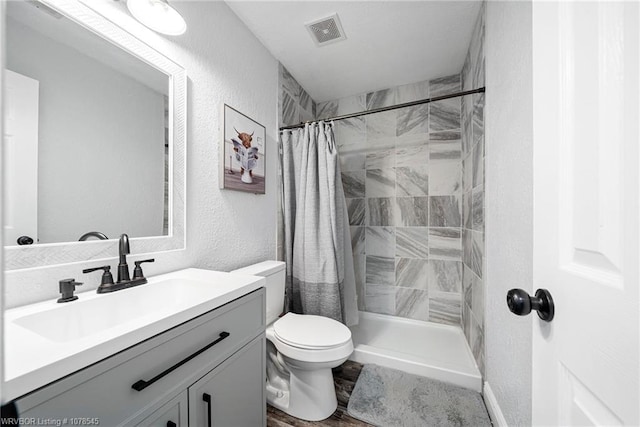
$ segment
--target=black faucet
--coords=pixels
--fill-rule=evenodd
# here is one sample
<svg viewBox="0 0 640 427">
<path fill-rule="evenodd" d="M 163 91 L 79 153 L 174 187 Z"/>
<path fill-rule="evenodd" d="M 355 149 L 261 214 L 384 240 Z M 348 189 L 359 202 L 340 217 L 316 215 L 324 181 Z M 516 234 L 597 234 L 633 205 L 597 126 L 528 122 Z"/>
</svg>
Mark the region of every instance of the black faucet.
<svg viewBox="0 0 640 427">
<path fill-rule="evenodd" d="M 129 238 L 127 234 L 121 234 L 119 241 L 119 260 L 117 276 L 117 283 L 127 282 L 130 281 L 130 278 L 128 266 L 126 259 L 126 255 L 130 254 Z"/>
<path fill-rule="evenodd" d="M 119 239 L 119 260 L 117 276 L 117 282 L 113 284 L 113 278 L 110 272 L 110 265 L 86 269 L 82 273 L 88 273 L 99 270 L 104 271 L 100 285 L 97 290 L 98 293 L 107 293 L 147 283 L 147 279 L 145 278 L 140 264 L 147 262 L 154 262 L 154 259 L 141 260 L 135 262 L 134 276 L 132 280 L 130 277 L 126 256 L 130 254 L 129 238 L 127 234 L 122 234 Z"/>
</svg>

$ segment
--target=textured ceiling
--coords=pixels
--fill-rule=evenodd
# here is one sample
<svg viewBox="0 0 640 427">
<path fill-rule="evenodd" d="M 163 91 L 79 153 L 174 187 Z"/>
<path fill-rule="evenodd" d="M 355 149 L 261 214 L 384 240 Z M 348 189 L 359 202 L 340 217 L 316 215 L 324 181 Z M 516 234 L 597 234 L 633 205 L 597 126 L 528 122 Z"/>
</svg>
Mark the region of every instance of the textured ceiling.
<svg viewBox="0 0 640 427">
<path fill-rule="evenodd" d="M 309 93 L 318 102 L 448 75 L 461 71 L 470 41 L 473 27 L 480 8 L 479 1 L 235 1 L 227 0 L 227 4 Z M 306 23 L 337 13 L 347 36 L 347 40 L 320 47 L 316 46 L 305 27 Z"/>
</svg>

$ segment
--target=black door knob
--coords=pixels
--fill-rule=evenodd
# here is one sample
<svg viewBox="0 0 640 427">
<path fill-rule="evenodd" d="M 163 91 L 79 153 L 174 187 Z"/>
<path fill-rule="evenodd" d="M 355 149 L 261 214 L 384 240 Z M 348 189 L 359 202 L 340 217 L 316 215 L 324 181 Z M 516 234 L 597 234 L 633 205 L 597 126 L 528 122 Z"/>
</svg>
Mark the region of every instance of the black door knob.
<svg viewBox="0 0 640 427">
<path fill-rule="evenodd" d="M 34 243 L 34 241 L 31 237 L 27 236 L 20 236 L 17 240 L 18 245 L 30 245 Z"/>
<path fill-rule="evenodd" d="M 539 317 L 543 320 L 549 322 L 554 318 L 554 302 L 548 290 L 544 289 L 538 289 L 533 298 L 524 289 L 512 289 L 508 291 L 506 299 L 508 307 L 512 313 L 522 316 L 527 315 L 533 310 L 537 311 Z"/>
</svg>

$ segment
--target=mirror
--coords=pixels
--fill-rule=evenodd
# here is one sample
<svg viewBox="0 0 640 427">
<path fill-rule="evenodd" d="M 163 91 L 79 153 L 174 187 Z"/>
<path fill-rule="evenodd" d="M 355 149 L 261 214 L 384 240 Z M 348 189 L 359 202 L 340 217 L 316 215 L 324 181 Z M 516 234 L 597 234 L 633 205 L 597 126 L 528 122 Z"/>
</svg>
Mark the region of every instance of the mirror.
<svg viewBox="0 0 640 427">
<path fill-rule="evenodd" d="M 42 4 L 31 2 L 9 2 L 7 6 L 5 94 L 7 197 L 7 213 L 5 227 L 5 245 L 69 242 L 93 238 L 117 238 L 125 229 L 131 237 L 159 236 L 168 234 L 166 157 L 168 153 L 168 78 L 165 74 Z"/>
<path fill-rule="evenodd" d="M 79 2 L 70 0 L 7 2 L 4 119 L 5 216 L 4 221 L 5 269 L 11 269 L 87 260 L 102 253 L 123 233 L 147 242 L 148 252 L 184 247 L 184 148 L 186 79 L 184 69 Z"/>
</svg>

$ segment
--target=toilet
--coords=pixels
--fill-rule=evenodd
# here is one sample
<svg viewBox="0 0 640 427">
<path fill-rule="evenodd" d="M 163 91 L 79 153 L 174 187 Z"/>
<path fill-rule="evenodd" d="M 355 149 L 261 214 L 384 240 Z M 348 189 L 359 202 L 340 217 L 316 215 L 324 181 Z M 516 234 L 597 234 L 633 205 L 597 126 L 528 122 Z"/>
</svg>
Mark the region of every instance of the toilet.
<svg viewBox="0 0 640 427">
<path fill-rule="evenodd" d="M 344 363 L 353 351 L 351 332 L 345 325 L 332 319 L 320 316 L 289 313 L 279 317 L 283 310 L 285 291 L 285 263 L 277 261 L 266 261 L 231 272 L 235 273 L 266 277 L 266 294 L 267 382 L 266 386 L 268 403 L 294 417 L 309 421 L 321 421 L 331 416 L 338 406 L 333 380 L 332 369 Z"/>
</svg>

